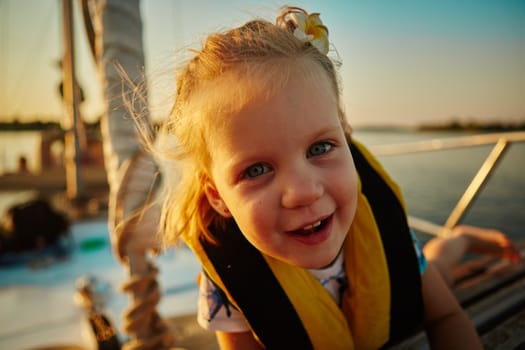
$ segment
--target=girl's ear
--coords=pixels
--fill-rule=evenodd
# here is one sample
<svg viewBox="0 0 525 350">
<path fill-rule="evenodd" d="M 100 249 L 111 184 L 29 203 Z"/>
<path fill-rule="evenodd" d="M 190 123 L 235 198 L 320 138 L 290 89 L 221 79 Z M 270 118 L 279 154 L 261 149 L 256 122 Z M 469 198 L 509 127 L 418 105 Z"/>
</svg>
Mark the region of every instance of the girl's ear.
<svg viewBox="0 0 525 350">
<path fill-rule="evenodd" d="M 208 201 L 214 210 L 222 216 L 227 218 L 232 217 L 232 215 L 229 210 L 225 203 L 218 192 L 215 186 L 207 179 L 204 184 L 204 191 Z"/>
</svg>

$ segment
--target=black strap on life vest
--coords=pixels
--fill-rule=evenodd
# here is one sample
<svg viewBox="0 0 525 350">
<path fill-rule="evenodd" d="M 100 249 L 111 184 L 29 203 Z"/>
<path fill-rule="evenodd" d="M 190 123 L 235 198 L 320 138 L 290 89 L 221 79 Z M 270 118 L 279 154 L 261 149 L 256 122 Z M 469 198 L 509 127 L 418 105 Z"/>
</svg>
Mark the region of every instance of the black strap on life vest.
<svg viewBox="0 0 525 350">
<path fill-rule="evenodd" d="M 362 191 L 371 206 L 385 249 L 391 283 L 391 311 L 389 344 L 399 341 L 415 331 L 422 321 L 423 306 L 421 290 L 421 279 L 418 260 L 409 230 L 405 212 L 399 200 L 390 187 L 367 161 L 355 145 L 350 146 L 354 162 L 362 183 Z"/>
<path fill-rule="evenodd" d="M 210 260 L 213 264 L 222 281 L 240 308 L 252 328 L 267 349 L 313 349 L 309 337 L 292 304 L 268 265 L 259 251 L 245 239 L 233 219 L 227 230 L 219 230 L 213 227 L 209 228 L 220 244 L 214 245 L 201 238 L 201 242 Z"/>
<path fill-rule="evenodd" d="M 292 304 L 260 252 L 246 240 L 233 220 L 226 230 L 210 227 L 211 232 L 219 243 L 215 245 L 201 238 L 201 243 L 222 281 L 239 306 L 251 327 L 267 349 L 313 349 L 310 339 Z M 404 211 L 397 197 L 354 145 L 350 145 L 355 164 L 361 180 L 363 192 L 370 204 L 380 232 L 389 269 L 391 285 L 391 303 L 390 344 L 411 333 L 416 325 L 420 324 L 422 317 L 421 285 L 417 259 L 409 232 Z"/>
</svg>

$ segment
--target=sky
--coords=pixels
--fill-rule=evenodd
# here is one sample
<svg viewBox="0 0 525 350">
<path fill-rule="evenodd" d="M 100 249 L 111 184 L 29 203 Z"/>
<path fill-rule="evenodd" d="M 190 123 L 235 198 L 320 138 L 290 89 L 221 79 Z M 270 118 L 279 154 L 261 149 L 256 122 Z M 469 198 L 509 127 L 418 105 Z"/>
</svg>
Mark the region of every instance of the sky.
<svg viewBox="0 0 525 350">
<path fill-rule="evenodd" d="M 525 120 L 525 1 L 521 0 L 368 0 L 309 0 L 298 0 L 293 2 L 254 0 L 142 0 L 141 6 L 144 29 L 145 69 L 150 87 L 150 104 L 154 119 L 162 119 L 172 102 L 174 72 L 172 68 L 177 56 L 189 47 L 198 47 L 207 34 L 241 24 L 255 17 L 260 17 L 273 21 L 280 6 L 286 3 L 302 7 L 311 12 L 319 12 L 330 33 L 331 56 L 337 55 L 342 63 L 340 70 L 343 89 L 343 100 L 350 123 L 357 126 L 380 125 L 415 125 L 423 123 L 444 123 L 454 119 L 464 120 L 516 122 Z M 61 0 L 0 0 L 0 121 L 28 120 L 61 121 L 64 111 L 57 88 L 62 76 L 56 64 L 62 54 Z M 82 115 L 89 123 L 97 120 L 103 111 L 102 94 L 95 65 L 89 53 L 82 26 L 76 26 L 77 77 L 85 92 L 86 100 L 82 107 Z M 76 20 L 81 23 L 77 8 Z"/>
</svg>

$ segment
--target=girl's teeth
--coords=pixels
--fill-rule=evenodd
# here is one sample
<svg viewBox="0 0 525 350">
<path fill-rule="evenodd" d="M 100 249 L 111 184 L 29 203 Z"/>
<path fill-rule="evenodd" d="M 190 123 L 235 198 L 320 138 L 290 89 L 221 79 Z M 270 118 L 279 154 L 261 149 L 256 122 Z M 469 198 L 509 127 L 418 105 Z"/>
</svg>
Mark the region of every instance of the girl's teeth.
<svg viewBox="0 0 525 350">
<path fill-rule="evenodd" d="M 311 230 L 319 226 L 320 224 L 321 226 L 321 221 L 319 221 L 311 225 L 309 225 L 304 227 L 303 230 Z"/>
</svg>

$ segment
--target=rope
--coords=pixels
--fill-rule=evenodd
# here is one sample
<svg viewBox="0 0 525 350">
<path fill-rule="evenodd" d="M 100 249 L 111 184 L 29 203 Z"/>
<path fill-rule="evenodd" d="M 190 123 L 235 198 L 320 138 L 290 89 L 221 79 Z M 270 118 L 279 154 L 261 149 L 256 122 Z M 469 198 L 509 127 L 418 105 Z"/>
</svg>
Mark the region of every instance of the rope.
<svg viewBox="0 0 525 350">
<path fill-rule="evenodd" d="M 143 272 L 130 273 L 130 279 L 121 286 L 122 290 L 131 296 L 132 304 L 124 313 L 123 329 L 132 339 L 123 345 L 123 350 L 172 349 L 175 344 L 175 338 L 157 312 L 156 307 L 160 301 L 161 294 L 157 279 L 158 269 L 154 264 L 143 257 L 146 268 Z"/>
<path fill-rule="evenodd" d="M 155 163 L 140 154 L 123 164 L 121 181 L 116 196 L 116 209 L 114 218 L 115 228 L 112 233 L 113 248 L 120 261 L 129 267 L 128 280 L 122 284 L 121 289 L 130 296 L 131 304 L 124 314 L 123 327 L 124 332 L 130 336 L 130 340 L 123 345 L 124 350 L 171 349 L 175 346 L 175 338 L 156 310 L 161 298 L 161 292 L 157 281 L 158 269 L 147 257 L 147 253 L 158 250 L 158 243 L 155 238 L 156 227 L 158 223 L 159 207 L 152 204 L 152 192 L 156 191 L 147 185 L 152 183 L 156 168 Z"/>
</svg>

